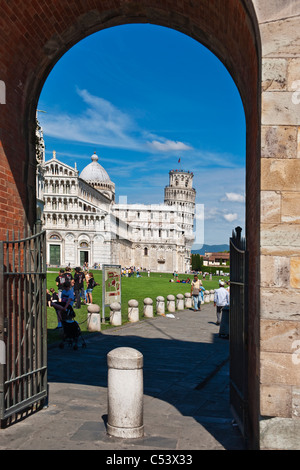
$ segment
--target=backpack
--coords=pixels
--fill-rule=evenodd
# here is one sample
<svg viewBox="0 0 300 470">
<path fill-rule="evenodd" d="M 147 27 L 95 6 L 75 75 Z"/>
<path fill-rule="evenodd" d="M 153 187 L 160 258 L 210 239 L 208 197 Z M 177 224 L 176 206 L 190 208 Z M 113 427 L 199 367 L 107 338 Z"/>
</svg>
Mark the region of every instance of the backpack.
<svg viewBox="0 0 300 470">
<path fill-rule="evenodd" d="M 96 285 L 95 279 L 93 278 L 92 277 L 89 281 L 89 286 L 90 288 L 94 288 Z"/>
<path fill-rule="evenodd" d="M 58 278 L 59 287 L 60 289 L 62 285 L 63 286 L 67 279 L 66 278 L 65 274 L 60 274 Z"/>
</svg>

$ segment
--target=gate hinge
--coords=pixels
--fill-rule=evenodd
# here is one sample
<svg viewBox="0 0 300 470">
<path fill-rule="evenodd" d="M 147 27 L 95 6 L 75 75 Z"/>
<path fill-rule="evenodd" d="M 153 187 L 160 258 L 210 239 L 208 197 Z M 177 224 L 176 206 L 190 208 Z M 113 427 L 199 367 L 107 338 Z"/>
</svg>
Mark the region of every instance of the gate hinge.
<svg viewBox="0 0 300 470">
<path fill-rule="evenodd" d="M 0 333 L 5 332 L 3 333 L 7 334 L 8 326 L 8 320 L 9 319 L 5 318 L 2 327 L 3 328 L 1 332 L 0 330 Z"/>
</svg>

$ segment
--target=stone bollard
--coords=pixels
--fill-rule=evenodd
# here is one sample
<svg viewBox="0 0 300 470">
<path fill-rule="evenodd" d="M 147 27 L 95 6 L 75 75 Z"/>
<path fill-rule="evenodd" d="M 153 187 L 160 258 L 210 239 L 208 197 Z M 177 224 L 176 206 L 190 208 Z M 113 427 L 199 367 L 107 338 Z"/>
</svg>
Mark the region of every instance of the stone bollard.
<svg viewBox="0 0 300 470">
<path fill-rule="evenodd" d="M 112 350 L 107 354 L 108 374 L 108 412 L 107 433 L 112 436 L 123 438 L 138 438 L 143 437 L 144 433 L 143 416 L 143 355 L 138 351 L 129 347 L 122 347 Z"/>
<path fill-rule="evenodd" d="M 177 294 L 176 299 L 176 306 L 177 310 L 184 310 L 184 296 L 181 294 Z"/>
<path fill-rule="evenodd" d="M 214 293 L 215 291 L 214 290 L 210 290 L 210 302 L 214 302 Z"/>
<path fill-rule="evenodd" d="M 205 290 L 204 293 L 204 303 L 209 303 L 210 301 L 210 295 L 209 291 Z"/>
<path fill-rule="evenodd" d="M 186 309 L 188 308 L 192 308 L 192 299 L 191 292 L 190 294 L 189 292 L 184 294 L 185 299 L 184 300 L 184 304 Z"/>
<path fill-rule="evenodd" d="M 168 312 L 172 313 L 175 312 L 175 296 L 173 295 L 168 295 L 167 298 L 167 308 Z"/>
<path fill-rule="evenodd" d="M 150 298 L 145 298 L 144 301 L 144 316 L 147 318 L 152 318 L 153 316 L 153 300 Z"/>
<path fill-rule="evenodd" d="M 88 305 L 87 324 L 88 331 L 94 332 L 97 331 L 101 331 L 101 323 L 100 310 L 100 306 L 96 304 L 90 304 L 92 305 Z"/>
<path fill-rule="evenodd" d="M 139 314 L 138 301 L 133 299 L 128 301 L 128 318 L 129 322 L 135 322 L 139 321 Z"/>
<path fill-rule="evenodd" d="M 114 303 L 110 304 L 110 324 L 114 326 L 118 326 L 122 325 L 121 308 L 121 306 L 119 302 L 112 302 Z"/>
<path fill-rule="evenodd" d="M 156 299 L 156 314 L 159 315 L 165 315 L 165 301 L 164 297 L 160 296 L 159 295 Z"/>
</svg>

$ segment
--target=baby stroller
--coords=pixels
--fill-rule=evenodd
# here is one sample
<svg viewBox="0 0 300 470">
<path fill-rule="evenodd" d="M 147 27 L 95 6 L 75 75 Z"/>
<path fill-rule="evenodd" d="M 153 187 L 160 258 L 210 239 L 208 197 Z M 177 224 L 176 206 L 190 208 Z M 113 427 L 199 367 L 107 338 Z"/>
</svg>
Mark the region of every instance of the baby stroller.
<svg viewBox="0 0 300 470">
<path fill-rule="evenodd" d="M 74 320 L 75 314 L 73 307 L 69 306 L 64 315 L 62 319 L 63 335 L 62 342 L 58 345 L 63 350 L 65 342 L 67 344 L 75 350 L 79 349 L 78 348 L 78 341 L 80 338 L 83 348 L 86 348 L 86 343 L 81 333 L 80 325 Z"/>
</svg>

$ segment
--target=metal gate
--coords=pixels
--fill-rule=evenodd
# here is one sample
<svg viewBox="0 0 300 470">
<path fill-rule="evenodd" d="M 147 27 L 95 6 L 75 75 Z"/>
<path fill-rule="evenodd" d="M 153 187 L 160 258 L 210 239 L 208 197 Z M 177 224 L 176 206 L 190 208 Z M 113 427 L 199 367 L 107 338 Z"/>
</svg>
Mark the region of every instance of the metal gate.
<svg viewBox="0 0 300 470">
<path fill-rule="evenodd" d="M 8 418 L 12 419 L 25 410 L 31 410 L 44 402 L 47 396 L 47 335 L 46 312 L 46 243 L 45 232 L 37 232 L 37 228 L 34 234 L 17 240 L 12 239 L 0 242 L 0 393 L 0 419 L 1 427 L 7 426 Z"/>
<path fill-rule="evenodd" d="M 241 237 L 241 228 L 237 227 L 233 232 L 230 242 L 230 404 L 233 415 L 246 441 L 247 439 L 247 419 L 248 413 L 247 390 L 248 360 L 248 345 L 247 341 L 248 335 L 247 301 L 248 285 L 247 279 L 248 267 L 248 257 L 246 247 L 246 239 Z"/>
</svg>

